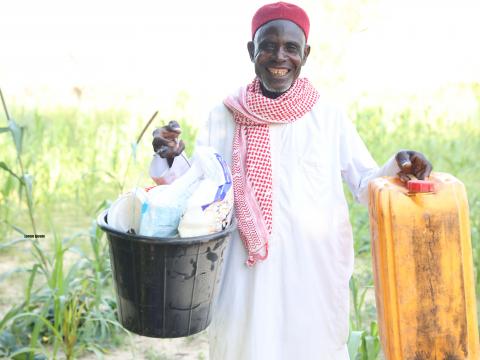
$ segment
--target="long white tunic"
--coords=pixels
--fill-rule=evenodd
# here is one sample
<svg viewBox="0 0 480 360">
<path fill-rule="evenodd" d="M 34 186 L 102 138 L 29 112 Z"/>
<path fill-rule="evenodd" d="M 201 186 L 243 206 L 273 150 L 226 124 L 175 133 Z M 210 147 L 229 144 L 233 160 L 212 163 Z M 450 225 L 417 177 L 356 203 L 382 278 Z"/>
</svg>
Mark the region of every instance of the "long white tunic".
<svg viewBox="0 0 480 360">
<path fill-rule="evenodd" d="M 349 318 L 349 281 L 353 268 L 353 243 L 347 205 L 343 192 L 342 177 L 346 182 L 358 201 L 366 204 L 368 180 L 376 176 L 396 174 L 399 170 L 394 160 L 390 160 L 384 167 L 379 169 L 348 118 L 334 107 L 326 105 L 320 99 L 311 112 L 293 123 L 270 126 L 273 185 L 273 228 L 269 243 L 269 258 L 249 269 L 245 264 L 247 253 L 236 231 L 232 237 L 225 260 L 223 282 L 209 331 L 210 341 L 210 360 L 273 360 L 348 359 L 347 342 Z M 231 159 L 234 122 L 231 113 L 222 104 L 211 112 L 206 132 L 199 143 L 214 146 L 229 163 Z"/>
</svg>

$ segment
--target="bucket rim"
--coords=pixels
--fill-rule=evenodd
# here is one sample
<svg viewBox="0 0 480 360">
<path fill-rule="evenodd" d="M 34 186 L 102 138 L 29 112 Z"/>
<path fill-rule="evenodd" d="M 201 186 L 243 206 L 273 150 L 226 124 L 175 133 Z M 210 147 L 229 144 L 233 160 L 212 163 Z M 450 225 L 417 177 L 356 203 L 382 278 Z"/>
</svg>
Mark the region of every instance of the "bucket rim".
<svg viewBox="0 0 480 360">
<path fill-rule="evenodd" d="M 108 209 L 104 209 L 97 217 L 97 224 L 107 235 L 110 234 L 116 235 L 130 241 L 136 241 L 150 244 L 163 245 L 189 245 L 201 243 L 204 243 L 226 237 L 236 229 L 237 223 L 235 216 L 233 216 L 229 225 L 222 231 L 210 234 L 192 237 L 186 237 L 182 238 L 176 237 L 157 237 L 134 234 L 128 234 L 118 230 L 108 225 L 107 221 Z"/>
</svg>

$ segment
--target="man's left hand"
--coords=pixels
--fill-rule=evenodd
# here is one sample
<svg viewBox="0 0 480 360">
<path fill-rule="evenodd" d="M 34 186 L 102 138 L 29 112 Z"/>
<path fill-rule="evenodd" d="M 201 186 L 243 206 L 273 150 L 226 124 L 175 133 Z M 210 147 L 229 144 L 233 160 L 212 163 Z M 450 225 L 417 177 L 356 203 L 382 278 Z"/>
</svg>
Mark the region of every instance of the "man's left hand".
<svg viewBox="0 0 480 360">
<path fill-rule="evenodd" d="M 173 163 L 173 159 L 184 151 L 185 145 L 183 141 L 178 139 L 178 138 L 182 131 L 177 121 L 173 120 L 166 125 L 160 128 L 157 128 L 153 133 L 153 140 L 152 145 L 155 153 L 157 153 L 160 157 L 165 158 Z"/>
<path fill-rule="evenodd" d="M 400 169 L 400 171 L 398 174 L 401 180 L 406 181 L 410 180 L 409 175 L 414 175 L 418 180 L 423 180 L 429 176 L 432 170 L 432 166 L 431 164 L 422 153 L 416 151 L 408 150 L 402 150 L 396 154 L 395 158 Z"/>
</svg>

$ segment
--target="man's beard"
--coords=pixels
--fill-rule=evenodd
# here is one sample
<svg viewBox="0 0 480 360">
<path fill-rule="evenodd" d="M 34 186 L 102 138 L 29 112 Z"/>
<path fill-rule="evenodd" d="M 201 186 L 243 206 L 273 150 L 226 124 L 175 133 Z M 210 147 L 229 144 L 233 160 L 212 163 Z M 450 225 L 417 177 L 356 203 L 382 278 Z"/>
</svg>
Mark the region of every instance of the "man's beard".
<svg viewBox="0 0 480 360">
<path fill-rule="evenodd" d="M 289 90 L 293 83 L 291 83 L 283 88 L 277 89 L 270 88 L 264 81 L 260 81 L 263 88 L 265 90 L 270 93 L 274 94 L 278 96 L 284 93 Z"/>
</svg>

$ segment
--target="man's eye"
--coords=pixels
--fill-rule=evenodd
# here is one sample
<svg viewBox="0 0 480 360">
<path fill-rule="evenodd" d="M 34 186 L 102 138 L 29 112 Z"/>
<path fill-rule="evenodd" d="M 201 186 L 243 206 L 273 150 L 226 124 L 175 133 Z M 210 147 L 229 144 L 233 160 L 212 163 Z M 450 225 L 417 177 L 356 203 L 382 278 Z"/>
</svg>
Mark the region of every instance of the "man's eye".
<svg viewBox="0 0 480 360">
<path fill-rule="evenodd" d="M 298 47 L 296 45 L 290 44 L 286 46 L 286 50 L 290 52 L 296 52 L 298 51 Z"/>
<path fill-rule="evenodd" d="M 271 51 L 275 50 L 275 45 L 273 44 L 265 44 L 261 46 L 262 50 Z"/>
</svg>

